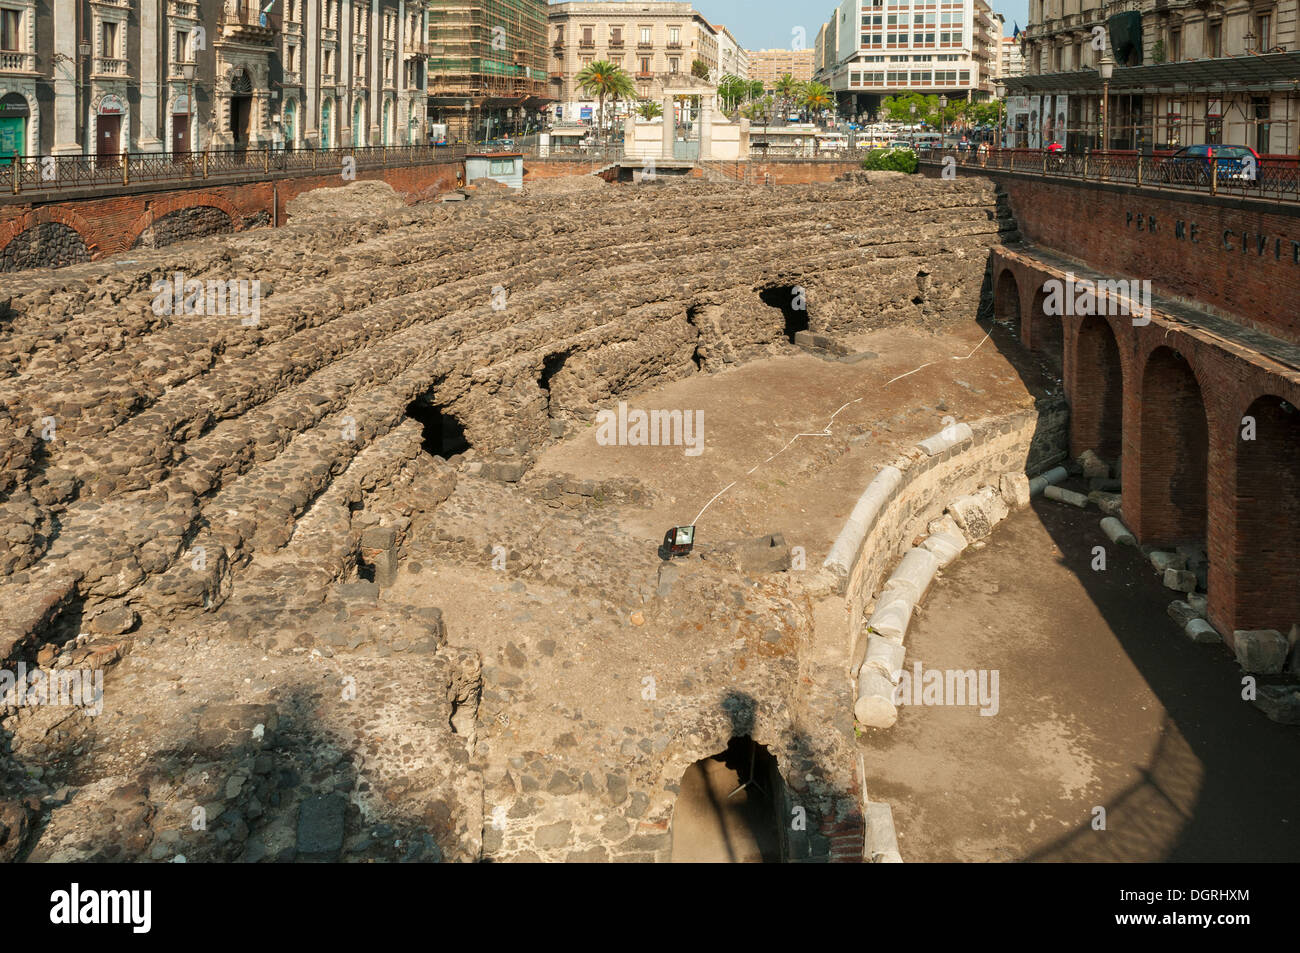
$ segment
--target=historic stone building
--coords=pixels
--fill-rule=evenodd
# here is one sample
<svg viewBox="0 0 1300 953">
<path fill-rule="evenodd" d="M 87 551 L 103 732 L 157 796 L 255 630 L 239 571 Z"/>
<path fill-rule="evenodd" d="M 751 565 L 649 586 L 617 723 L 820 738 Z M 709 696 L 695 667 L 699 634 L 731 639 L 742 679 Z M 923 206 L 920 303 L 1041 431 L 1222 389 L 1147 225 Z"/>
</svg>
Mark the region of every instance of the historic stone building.
<svg viewBox="0 0 1300 953">
<path fill-rule="evenodd" d="M 737 70 L 742 63 L 739 45 L 723 27 L 715 28 L 687 2 L 654 2 L 635 5 L 617 2 L 562 2 L 550 6 L 550 30 L 553 55 L 551 73 L 552 94 L 557 101 L 556 119 L 593 118 L 595 100 L 577 88 L 576 75 L 589 63 L 603 59 L 616 63 L 642 82 L 658 74 L 690 73 L 693 61 L 702 60 L 709 68 L 710 78 L 716 81 L 722 71 L 720 48 L 727 48 Z"/>
<path fill-rule="evenodd" d="M 1201 0 L 1139 0 L 1120 13 L 1096 0 L 1030 0 L 1030 23 L 1021 36 L 1027 75 L 1008 84 L 1025 115 L 1056 118 L 1065 115 L 1067 146 L 1152 151 L 1200 143 L 1247 144 L 1262 154 L 1295 155 L 1300 147 L 1300 93 L 1296 92 L 1300 69 L 1296 0 Z M 1016 144 L 1027 145 L 1040 140 L 1044 130 L 1022 121 Z M 1108 96 L 1108 116 L 1100 108 L 1103 92 Z M 1112 73 L 1108 83 L 1103 76 L 1103 65 Z"/>
<path fill-rule="evenodd" d="M 50 5 L 28 0 L 0 0 L 0 153 L 112 156 L 124 152 L 187 152 L 204 149 L 400 144 L 423 141 L 427 98 L 426 69 L 428 22 L 425 0 L 145 0 L 56 0 Z"/>
</svg>

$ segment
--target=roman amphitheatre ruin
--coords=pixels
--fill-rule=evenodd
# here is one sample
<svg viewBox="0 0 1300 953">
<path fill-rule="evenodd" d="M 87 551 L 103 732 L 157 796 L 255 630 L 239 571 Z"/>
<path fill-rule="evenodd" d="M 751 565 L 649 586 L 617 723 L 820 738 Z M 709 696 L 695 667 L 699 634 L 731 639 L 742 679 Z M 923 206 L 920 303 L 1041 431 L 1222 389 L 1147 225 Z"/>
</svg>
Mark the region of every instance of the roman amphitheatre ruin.
<svg viewBox="0 0 1300 953">
<path fill-rule="evenodd" d="M 885 582 L 906 552 L 945 565 L 1030 498 L 1029 479 L 1069 457 L 1059 366 L 1024 351 L 995 322 L 991 249 L 1016 244 L 1016 224 L 991 181 L 866 173 L 832 183 L 771 187 L 704 181 L 622 186 L 580 176 L 407 206 L 385 185 L 358 183 L 297 198 L 285 223 L 5 276 L 0 302 L 0 651 L 34 669 L 103 672 L 102 712 L 14 704 L 4 709 L 0 852 L 27 860 L 661 861 L 691 858 L 679 801 L 700 779 L 692 767 L 730 750 L 774 817 L 798 818 L 754 850 L 786 860 L 897 859 L 899 849 L 861 724 L 860 683 L 878 656 L 864 622 L 889 601 Z M 698 414 L 704 451 L 597 440 L 597 414 L 620 406 Z M 261 283 L 258 315 L 158 312 L 156 288 L 183 281 Z M 866 540 L 851 529 L 872 479 L 901 473 Z M 696 549 L 684 559 L 661 558 L 663 531 L 697 518 Z"/>
</svg>

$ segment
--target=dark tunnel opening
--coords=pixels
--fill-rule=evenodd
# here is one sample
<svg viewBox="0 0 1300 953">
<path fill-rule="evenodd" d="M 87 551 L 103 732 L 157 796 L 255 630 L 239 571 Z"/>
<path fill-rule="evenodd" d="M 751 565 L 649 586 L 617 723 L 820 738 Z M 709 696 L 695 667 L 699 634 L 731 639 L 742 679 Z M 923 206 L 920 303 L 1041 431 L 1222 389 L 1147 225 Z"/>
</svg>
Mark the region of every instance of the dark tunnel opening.
<svg viewBox="0 0 1300 953">
<path fill-rule="evenodd" d="M 763 303 L 782 312 L 784 323 L 783 332 L 789 342 L 794 344 L 797 332 L 809 330 L 809 316 L 806 304 L 806 291 L 798 286 L 777 286 L 760 292 L 759 297 Z"/>
<path fill-rule="evenodd" d="M 408 407 L 406 412 L 407 416 L 421 424 L 423 429 L 423 448 L 428 453 L 448 459 L 471 448 L 460 420 L 426 397 L 421 397 L 412 402 Z"/>
</svg>

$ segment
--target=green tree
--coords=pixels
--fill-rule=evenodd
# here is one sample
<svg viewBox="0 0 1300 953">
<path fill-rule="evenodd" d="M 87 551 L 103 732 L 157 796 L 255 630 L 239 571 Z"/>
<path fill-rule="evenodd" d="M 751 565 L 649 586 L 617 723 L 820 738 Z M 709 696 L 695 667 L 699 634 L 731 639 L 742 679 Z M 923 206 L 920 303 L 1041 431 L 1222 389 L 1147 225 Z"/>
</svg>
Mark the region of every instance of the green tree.
<svg viewBox="0 0 1300 953">
<path fill-rule="evenodd" d="M 763 84 L 761 80 L 750 80 L 747 98 L 752 101 L 762 98 L 765 92 Z"/>
<path fill-rule="evenodd" d="M 575 78 L 578 86 L 586 95 L 597 95 L 599 107 L 599 127 L 603 136 L 605 128 L 605 99 L 610 96 L 615 101 L 622 99 L 630 100 L 635 99 L 635 86 L 630 76 L 619 66 L 606 60 L 597 60 L 582 68 Z"/>
<path fill-rule="evenodd" d="M 774 87 L 779 105 L 784 115 L 788 113 L 800 85 L 789 72 L 779 78 Z"/>
<path fill-rule="evenodd" d="M 662 103 L 652 100 L 647 100 L 639 103 L 636 109 L 637 114 L 648 121 L 663 115 Z"/>
<path fill-rule="evenodd" d="M 798 94 L 799 105 L 811 114 L 815 114 L 832 107 L 834 100 L 830 89 L 822 84 L 815 82 L 808 82 L 801 87 Z"/>
<path fill-rule="evenodd" d="M 692 61 L 691 70 L 691 75 L 705 80 L 709 79 L 710 70 L 707 64 L 702 60 L 696 59 Z"/>
<path fill-rule="evenodd" d="M 749 82 L 734 75 L 728 75 L 723 78 L 718 87 L 718 93 L 724 112 L 733 113 L 747 96 L 750 88 Z"/>
</svg>

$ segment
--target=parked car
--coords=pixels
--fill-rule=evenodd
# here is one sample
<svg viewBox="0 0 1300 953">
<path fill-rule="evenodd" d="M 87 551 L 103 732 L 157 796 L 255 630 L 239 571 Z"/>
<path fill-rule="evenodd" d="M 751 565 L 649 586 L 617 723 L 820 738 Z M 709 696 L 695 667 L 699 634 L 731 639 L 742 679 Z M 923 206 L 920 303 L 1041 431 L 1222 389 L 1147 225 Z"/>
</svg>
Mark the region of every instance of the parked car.
<svg viewBox="0 0 1300 953">
<path fill-rule="evenodd" d="M 1261 161 L 1258 153 L 1249 146 L 1212 144 L 1196 144 L 1184 147 L 1160 162 L 1156 170 L 1157 177 L 1160 181 L 1170 183 L 1191 183 L 1204 184 L 1210 182 L 1212 165 L 1217 165 L 1218 178 L 1241 182 L 1253 182 L 1258 178 Z"/>
<path fill-rule="evenodd" d="M 912 149 L 912 143 L 905 140 L 897 140 L 889 142 L 888 147 L 890 149 Z"/>
</svg>

